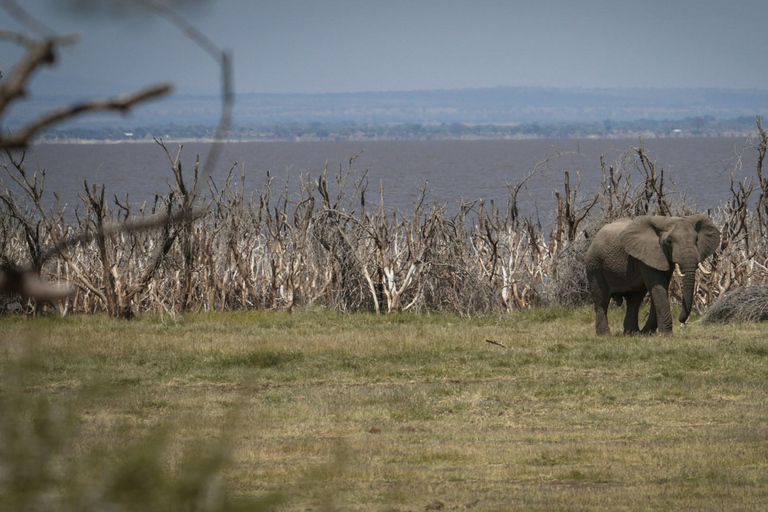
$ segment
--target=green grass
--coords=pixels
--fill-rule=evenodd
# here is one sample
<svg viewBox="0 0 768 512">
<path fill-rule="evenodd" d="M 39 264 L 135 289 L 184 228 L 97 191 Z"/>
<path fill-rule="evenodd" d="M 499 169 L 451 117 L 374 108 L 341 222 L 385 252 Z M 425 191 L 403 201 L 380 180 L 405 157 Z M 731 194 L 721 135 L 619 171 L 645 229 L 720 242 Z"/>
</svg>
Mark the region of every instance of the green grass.
<svg viewBox="0 0 768 512">
<path fill-rule="evenodd" d="M 668 337 L 595 337 L 590 309 L 544 309 L 473 320 L 445 315 L 344 315 L 327 312 L 196 314 L 172 322 L 150 316 L 127 322 L 96 316 L 33 319 L 0 317 L 0 509 L 167 510 L 174 507 L 198 510 L 268 509 L 291 510 L 420 510 L 439 501 L 448 510 L 764 509 L 768 490 L 768 324 L 702 325 L 694 322 Z M 622 310 L 613 307 L 610 319 L 615 333 L 620 329 Z M 485 342 L 488 338 L 505 344 L 506 349 Z"/>
</svg>

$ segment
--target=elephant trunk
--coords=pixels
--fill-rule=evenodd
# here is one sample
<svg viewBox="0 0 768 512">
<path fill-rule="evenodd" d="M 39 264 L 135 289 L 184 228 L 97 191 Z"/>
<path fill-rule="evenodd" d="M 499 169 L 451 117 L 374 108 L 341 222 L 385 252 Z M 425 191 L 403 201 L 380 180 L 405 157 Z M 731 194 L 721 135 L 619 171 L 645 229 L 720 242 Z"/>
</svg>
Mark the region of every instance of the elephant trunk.
<svg viewBox="0 0 768 512">
<path fill-rule="evenodd" d="M 687 261 L 691 258 L 686 258 L 686 261 L 680 264 L 680 268 L 683 275 L 682 278 L 682 307 L 679 319 L 682 324 L 686 322 L 692 310 L 693 304 L 693 297 L 695 285 L 695 275 L 698 261 L 694 256 L 692 261 Z"/>
</svg>

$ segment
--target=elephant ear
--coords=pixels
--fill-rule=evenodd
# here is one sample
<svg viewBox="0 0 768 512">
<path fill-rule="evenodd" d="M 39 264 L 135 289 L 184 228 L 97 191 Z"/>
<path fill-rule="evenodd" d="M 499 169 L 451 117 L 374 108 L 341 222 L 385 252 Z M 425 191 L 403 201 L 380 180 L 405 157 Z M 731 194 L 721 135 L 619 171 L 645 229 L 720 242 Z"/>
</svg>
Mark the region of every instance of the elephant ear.
<svg viewBox="0 0 768 512">
<path fill-rule="evenodd" d="M 720 232 L 706 214 L 690 215 L 685 217 L 688 221 L 692 223 L 698 234 L 697 247 L 699 261 L 702 261 L 714 252 L 720 242 L 721 233 Z"/>
<path fill-rule="evenodd" d="M 627 225 L 619 235 L 619 242 L 623 248 L 629 255 L 658 270 L 666 271 L 670 270 L 670 264 L 660 241 L 665 221 L 663 217 L 639 216 Z"/>
</svg>

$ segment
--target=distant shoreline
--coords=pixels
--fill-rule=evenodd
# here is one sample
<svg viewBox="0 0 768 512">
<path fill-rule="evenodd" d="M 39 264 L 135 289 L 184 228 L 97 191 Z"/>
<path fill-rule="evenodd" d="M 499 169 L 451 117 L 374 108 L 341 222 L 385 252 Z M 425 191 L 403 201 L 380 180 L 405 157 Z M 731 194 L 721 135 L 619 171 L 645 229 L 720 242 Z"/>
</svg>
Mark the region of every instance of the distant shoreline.
<svg viewBox="0 0 768 512">
<path fill-rule="evenodd" d="M 247 142 L 317 142 L 329 141 L 342 142 L 395 141 L 467 141 L 567 139 L 580 140 L 724 137 L 748 137 L 756 135 L 756 116 L 722 119 L 706 116 L 672 120 L 657 121 L 650 119 L 627 121 L 606 120 L 599 122 L 547 123 L 535 122 L 504 124 L 457 122 L 433 124 L 412 123 L 360 124 L 350 121 L 324 122 L 297 122 L 259 125 L 245 125 L 233 124 L 227 132 L 225 140 L 230 143 Z M 200 124 L 151 124 L 135 126 L 68 127 L 41 133 L 36 141 L 42 142 L 86 144 L 103 143 L 152 143 L 156 139 L 177 143 L 210 143 L 217 139 L 216 125 Z"/>
<path fill-rule="evenodd" d="M 229 138 L 221 140 L 210 138 L 157 138 L 165 143 L 178 144 L 198 143 L 209 144 L 218 142 L 230 144 L 245 143 L 268 143 L 291 142 L 305 143 L 322 142 L 414 142 L 455 141 L 460 142 L 483 141 L 542 140 L 602 140 L 651 139 L 694 139 L 717 138 L 747 138 L 755 135 L 755 131 L 745 131 L 714 134 L 682 134 L 666 135 L 649 132 L 628 133 L 599 136 L 595 135 L 551 137 L 528 135 L 512 135 L 492 137 L 472 136 L 408 138 L 386 137 L 350 137 L 346 138 L 314 137 L 279 138 Z M 67 139 L 50 139 L 36 140 L 35 144 L 97 145 L 128 144 L 155 144 L 155 139 L 81 139 L 69 138 Z"/>
</svg>

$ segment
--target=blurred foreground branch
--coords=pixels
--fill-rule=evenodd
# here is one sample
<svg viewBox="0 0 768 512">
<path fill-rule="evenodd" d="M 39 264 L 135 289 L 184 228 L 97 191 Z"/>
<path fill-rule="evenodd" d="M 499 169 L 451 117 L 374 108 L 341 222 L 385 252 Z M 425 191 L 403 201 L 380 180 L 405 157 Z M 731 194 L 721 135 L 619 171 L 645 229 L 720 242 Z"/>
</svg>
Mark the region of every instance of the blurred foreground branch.
<svg viewBox="0 0 768 512">
<path fill-rule="evenodd" d="M 85 183 L 85 205 L 93 219 L 72 233 L 63 224 L 63 212 L 46 212 L 41 203 L 45 171 L 38 183 L 36 175 L 30 179 L 23 167 L 24 155 L 17 161 L 9 150 L 26 148 L 41 130 L 83 114 L 99 111 L 116 111 L 124 114 L 138 104 L 171 93 L 171 84 L 156 84 L 128 94 L 110 98 L 95 98 L 67 105 L 32 120 L 14 132 L 4 129 L 0 130 L 0 150 L 4 150 L 14 168 L 3 165 L 13 180 L 34 203 L 32 211 L 22 211 L 7 188 L 2 195 L 3 203 L 8 209 L 8 222 L 23 226 L 32 263 L 20 267 L 3 254 L 3 264 L 0 268 L 0 295 L 18 295 L 26 299 L 53 300 L 70 295 L 74 290 L 68 286 L 46 285 L 39 277 L 43 264 L 54 255 L 58 255 L 76 275 L 81 287 L 108 302 L 110 314 L 118 314 L 114 302 L 121 297 L 123 316 L 132 316 L 130 302 L 137 293 L 147 287 L 176 239 L 180 227 L 189 262 L 192 254 L 189 229 L 192 221 L 205 213 L 205 208 L 195 208 L 197 169 L 191 191 L 186 190 L 179 165 L 174 170 L 177 187 L 184 201 L 174 214 L 174 191 L 166 200 L 166 212 L 147 218 L 133 219 L 128 218 L 130 206 L 125 207 L 116 201 L 118 206 L 126 209 L 123 221 L 116 223 L 105 223 L 111 214 L 104 201 L 104 187 L 90 189 Z M 22 46 L 27 49 L 6 78 L 0 68 L 0 120 L 11 103 L 27 96 L 28 85 L 37 69 L 57 63 L 57 47 L 77 43 L 79 35 L 59 36 L 13 0 L 1 0 L 0 7 L 37 36 L 33 37 L 19 32 L 0 31 L 0 39 Z M 222 79 L 222 113 L 214 143 L 203 168 L 203 178 L 206 182 L 221 153 L 221 142 L 230 126 L 233 100 L 231 58 L 228 53 L 218 49 L 215 44 L 166 5 L 150 0 L 131 0 L 167 20 L 215 59 L 220 66 Z M 146 268 L 138 282 L 126 289 L 119 289 L 119 280 L 115 279 L 120 252 L 110 254 L 106 240 L 126 234 L 135 234 L 163 226 L 164 234 L 151 264 Z M 94 239 L 98 241 L 103 271 L 103 286 L 99 288 L 70 256 L 69 249 L 77 245 L 90 243 Z M 43 251 L 41 227 L 47 227 L 50 248 Z"/>
<path fill-rule="evenodd" d="M 37 119 L 32 121 L 13 134 L 4 137 L 0 135 L 0 149 L 17 149 L 27 147 L 34 136 L 40 131 L 47 127 L 88 112 L 105 111 L 116 111 L 124 113 L 137 104 L 167 94 L 172 91 L 172 86 L 168 84 L 158 84 L 132 93 L 111 98 L 93 99 L 72 104 L 46 114 Z M 0 99 L 3 94 L 0 89 Z"/>
</svg>

